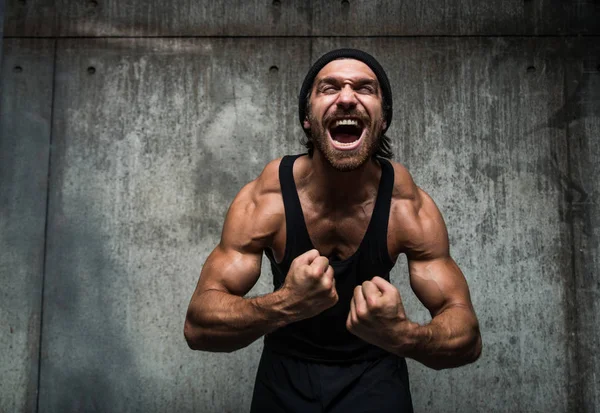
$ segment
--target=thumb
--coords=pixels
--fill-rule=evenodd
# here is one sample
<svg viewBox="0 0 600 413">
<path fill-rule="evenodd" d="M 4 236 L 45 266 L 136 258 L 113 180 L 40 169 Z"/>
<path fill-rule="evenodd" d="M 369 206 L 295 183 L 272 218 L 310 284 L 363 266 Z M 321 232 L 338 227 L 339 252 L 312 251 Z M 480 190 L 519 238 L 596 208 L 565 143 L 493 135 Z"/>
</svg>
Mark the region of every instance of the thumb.
<svg viewBox="0 0 600 413">
<path fill-rule="evenodd" d="M 391 283 L 381 277 L 377 276 L 376 276 L 370 281 L 372 282 L 378 287 L 383 294 L 384 294 L 398 290 Z"/>
</svg>

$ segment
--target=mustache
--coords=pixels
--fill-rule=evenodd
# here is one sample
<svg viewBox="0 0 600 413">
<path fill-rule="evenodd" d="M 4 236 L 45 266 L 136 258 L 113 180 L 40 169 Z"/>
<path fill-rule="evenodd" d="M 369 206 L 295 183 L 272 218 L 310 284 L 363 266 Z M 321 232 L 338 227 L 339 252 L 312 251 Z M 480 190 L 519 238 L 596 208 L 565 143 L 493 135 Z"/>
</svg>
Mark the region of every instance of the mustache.
<svg viewBox="0 0 600 413">
<path fill-rule="evenodd" d="M 343 118 L 348 118 L 350 117 L 358 119 L 362 122 L 364 126 L 369 126 L 371 121 L 368 115 L 357 110 L 338 110 L 328 115 L 325 115 L 323 119 L 323 124 L 328 124 L 332 121 L 336 119 Z"/>
</svg>

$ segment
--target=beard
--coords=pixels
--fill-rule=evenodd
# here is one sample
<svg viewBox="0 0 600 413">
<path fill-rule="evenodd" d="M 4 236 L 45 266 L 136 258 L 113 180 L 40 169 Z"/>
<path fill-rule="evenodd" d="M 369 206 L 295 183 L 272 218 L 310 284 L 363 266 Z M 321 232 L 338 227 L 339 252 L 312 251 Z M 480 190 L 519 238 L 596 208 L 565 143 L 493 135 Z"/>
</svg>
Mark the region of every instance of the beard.
<svg viewBox="0 0 600 413">
<path fill-rule="evenodd" d="M 373 123 L 366 115 L 356 111 L 346 112 L 338 112 L 325 116 L 322 122 L 318 121 L 309 109 L 308 118 L 310 122 L 310 140 L 313 142 L 315 150 L 319 151 L 333 168 L 341 172 L 346 172 L 358 169 L 363 165 L 379 150 L 381 139 L 381 133 L 383 121 L 383 115 Z M 364 126 L 364 135 L 363 140 L 360 145 L 356 150 L 347 151 L 339 150 L 332 146 L 328 132 L 323 125 L 328 124 L 330 120 L 343 116 L 360 118 Z"/>
</svg>

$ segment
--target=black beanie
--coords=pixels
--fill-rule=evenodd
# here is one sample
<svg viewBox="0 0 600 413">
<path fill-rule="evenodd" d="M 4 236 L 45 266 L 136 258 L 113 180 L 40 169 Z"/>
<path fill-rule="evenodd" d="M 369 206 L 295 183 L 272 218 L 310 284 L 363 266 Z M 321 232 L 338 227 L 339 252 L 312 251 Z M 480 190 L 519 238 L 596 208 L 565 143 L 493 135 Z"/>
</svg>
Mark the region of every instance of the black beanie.
<svg viewBox="0 0 600 413">
<path fill-rule="evenodd" d="M 347 58 L 359 60 L 369 66 L 376 76 L 380 85 L 382 93 L 384 105 L 384 116 L 386 121 L 386 125 L 383 134 L 391 124 L 393 109 L 392 94 L 390 84 L 386 74 L 383 68 L 375 58 L 369 54 L 360 50 L 347 48 L 334 50 L 327 53 L 320 57 L 313 65 L 308 72 L 303 82 L 299 96 L 299 118 L 302 126 L 306 116 L 307 96 L 312 87 L 315 78 L 319 71 L 330 62 L 342 58 Z M 309 133 L 305 128 L 305 133 Z"/>
</svg>

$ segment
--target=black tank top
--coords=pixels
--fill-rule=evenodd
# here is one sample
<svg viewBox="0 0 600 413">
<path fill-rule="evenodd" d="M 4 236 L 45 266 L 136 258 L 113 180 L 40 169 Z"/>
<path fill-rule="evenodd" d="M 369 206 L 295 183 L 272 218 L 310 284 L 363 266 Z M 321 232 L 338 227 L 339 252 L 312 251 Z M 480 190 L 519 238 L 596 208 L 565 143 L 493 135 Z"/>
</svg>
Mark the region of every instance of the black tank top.
<svg viewBox="0 0 600 413">
<path fill-rule="evenodd" d="M 389 257 L 387 246 L 387 229 L 394 178 L 393 166 L 385 158 L 378 158 L 382 171 L 376 200 L 371 219 L 364 237 L 355 253 L 345 260 L 339 260 L 336 256 L 328 257 L 334 270 L 337 291 L 339 299 L 337 304 L 314 317 L 289 324 L 266 335 L 264 342 L 265 348 L 288 355 L 314 361 L 327 362 L 358 361 L 372 359 L 388 354 L 385 350 L 366 342 L 346 330 L 346 322 L 355 286 L 359 285 L 375 276 L 379 276 L 389 281 L 389 272 L 394 264 Z M 284 156 L 280 164 L 279 176 L 286 217 L 286 243 L 284 256 L 281 263 L 277 263 L 271 250 L 267 249 L 265 253 L 271 262 L 274 290 L 280 288 L 294 258 L 314 248 L 309 236 L 293 176 L 293 165 L 295 160 L 302 155 Z"/>
</svg>

